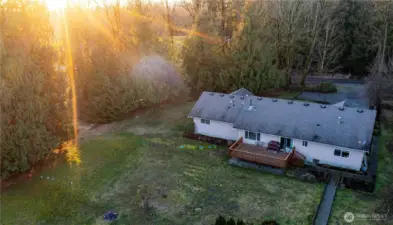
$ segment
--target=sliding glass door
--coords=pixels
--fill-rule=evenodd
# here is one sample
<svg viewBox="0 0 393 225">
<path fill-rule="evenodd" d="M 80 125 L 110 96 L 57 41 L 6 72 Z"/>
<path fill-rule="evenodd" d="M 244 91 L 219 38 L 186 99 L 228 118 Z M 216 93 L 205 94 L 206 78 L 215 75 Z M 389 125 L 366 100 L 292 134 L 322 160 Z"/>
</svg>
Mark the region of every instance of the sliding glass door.
<svg viewBox="0 0 393 225">
<path fill-rule="evenodd" d="M 280 148 L 283 149 L 291 149 L 292 147 L 292 143 L 293 143 L 292 139 L 283 137 L 281 137 L 280 140 Z"/>
</svg>

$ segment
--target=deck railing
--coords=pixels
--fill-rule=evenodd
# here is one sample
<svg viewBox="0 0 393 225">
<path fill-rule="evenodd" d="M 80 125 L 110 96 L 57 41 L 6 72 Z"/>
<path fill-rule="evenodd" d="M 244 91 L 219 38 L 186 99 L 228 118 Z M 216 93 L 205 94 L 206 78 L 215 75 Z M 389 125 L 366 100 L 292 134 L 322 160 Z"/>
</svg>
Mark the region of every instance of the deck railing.
<svg viewBox="0 0 393 225">
<path fill-rule="evenodd" d="M 290 159 L 293 155 L 294 151 L 285 154 L 275 155 L 275 153 L 269 152 L 266 148 L 262 147 L 259 147 L 261 152 L 255 151 L 251 152 L 246 150 L 247 149 L 243 150 L 239 149 L 239 146 L 243 145 L 243 137 L 242 137 L 232 145 L 230 146 L 229 151 L 229 155 L 234 158 L 238 158 L 244 160 L 258 163 L 281 168 L 286 168 Z"/>
</svg>

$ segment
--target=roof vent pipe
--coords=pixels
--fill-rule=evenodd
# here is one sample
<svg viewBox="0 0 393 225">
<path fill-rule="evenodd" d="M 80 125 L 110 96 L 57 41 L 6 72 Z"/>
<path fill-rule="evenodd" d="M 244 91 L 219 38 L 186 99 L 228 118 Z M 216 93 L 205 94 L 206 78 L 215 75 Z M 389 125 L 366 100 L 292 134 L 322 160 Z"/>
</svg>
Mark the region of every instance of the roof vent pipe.
<svg viewBox="0 0 393 225">
<path fill-rule="evenodd" d="M 250 99 L 250 106 L 252 106 L 252 99 Z"/>
</svg>

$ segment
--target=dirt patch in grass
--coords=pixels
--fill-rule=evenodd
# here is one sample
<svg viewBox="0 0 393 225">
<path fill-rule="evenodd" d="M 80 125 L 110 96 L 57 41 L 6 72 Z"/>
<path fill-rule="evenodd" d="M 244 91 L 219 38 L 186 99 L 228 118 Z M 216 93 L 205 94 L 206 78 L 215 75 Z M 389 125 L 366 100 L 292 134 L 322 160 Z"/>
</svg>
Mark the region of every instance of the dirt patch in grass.
<svg viewBox="0 0 393 225">
<path fill-rule="evenodd" d="M 188 113 L 193 106 L 194 102 L 188 102 L 181 105 L 167 105 L 159 106 L 147 109 L 142 109 L 130 115 L 127 119 L 106 124 L 91 124 L 80 121 L 78 124 L 79 134 L 79 138 L 86 141 L 91 137 L 93 137 L 110 133 L 121 132 L 125 131 L 134 133 L 138 135 L 159 134 L 171 133 L 174 126 L 182 124 L 186 122 Z"/>
</svg>

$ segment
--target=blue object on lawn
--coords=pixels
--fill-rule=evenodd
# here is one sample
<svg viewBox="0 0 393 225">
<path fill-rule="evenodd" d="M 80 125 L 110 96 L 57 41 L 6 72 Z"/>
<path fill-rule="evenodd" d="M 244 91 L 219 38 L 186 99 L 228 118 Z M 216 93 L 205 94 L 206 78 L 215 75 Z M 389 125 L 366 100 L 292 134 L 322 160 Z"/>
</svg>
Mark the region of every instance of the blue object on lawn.
<svg viewBox="0 0 393 225">
<path fill-rule="evenodd" d="M 204 146 L 199 146 L 199 149 L 202 150 L 204 149 Z"/>
<path fill-rule="evenodd" d="M 184 148 L 184 145 L 181 145 L 180 148 Z"/>
<path fill-rule="evenodd" d="M 104 220 L 112 221 L 116 219 L 118 217 L 118 213 L 117 213 L 110 211 L 111 212 L 107 212 L 105 215 L 104 213 Z"/>
</svg>

